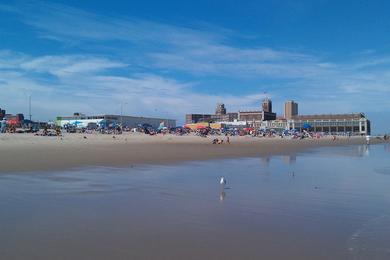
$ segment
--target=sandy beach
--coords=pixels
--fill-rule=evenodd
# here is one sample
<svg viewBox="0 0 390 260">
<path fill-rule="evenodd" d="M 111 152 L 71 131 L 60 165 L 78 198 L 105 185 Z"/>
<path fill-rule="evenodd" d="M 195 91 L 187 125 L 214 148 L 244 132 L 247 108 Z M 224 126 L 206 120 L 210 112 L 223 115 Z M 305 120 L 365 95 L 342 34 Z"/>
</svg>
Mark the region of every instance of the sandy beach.
<svg viewBox="0 0 390 260">
<path fill-rule="evenodd" d="M 35 136 L 31 134 L 22 134 L 18 135 L 4 134 L 0 136 L 0 172 L 44 171 L 57 170 L 90 166 L 129 166 L 139 164 L 162 164 L 211 159 L 242 157 L 251 157 L 282 154 L 290 154 L 321 146 L 332 146 L 365 144 L 365 137 L 338 137 L 335 142 L 330 138 L 295 140 L 276 138 L 255 138 L 247 136 L 230 138 L 232 144 L 211 145 L 212 137 L 185 136 L 163 135 L 151 136 L 135 133 L 114 136 L 110 135 L 87 134 L 65 134 L 62 138 Z M 372 138 L 372 144 L 382 141 Z"/>
</svg>

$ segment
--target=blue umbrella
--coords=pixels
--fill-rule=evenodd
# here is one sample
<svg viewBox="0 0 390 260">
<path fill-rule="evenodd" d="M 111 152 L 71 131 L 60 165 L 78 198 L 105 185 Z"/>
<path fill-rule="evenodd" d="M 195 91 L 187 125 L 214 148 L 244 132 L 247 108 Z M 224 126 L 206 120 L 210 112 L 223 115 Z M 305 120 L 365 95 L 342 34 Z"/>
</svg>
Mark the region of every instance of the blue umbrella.
<svg viewBox="0 0 390 260">
<path fill-rule="evenodd" d="M 306 122 L 303 126 L 304 129 L 308 129 L 312 128 L 310 124 L 307 123 Z"/>
<path fill-rule="evenodd" d="M 71 123 L 75 125 L 76 125 L 76 126 L 83 123 L 84 122 L 79 121 L 75 121 Z"/>
</svg>

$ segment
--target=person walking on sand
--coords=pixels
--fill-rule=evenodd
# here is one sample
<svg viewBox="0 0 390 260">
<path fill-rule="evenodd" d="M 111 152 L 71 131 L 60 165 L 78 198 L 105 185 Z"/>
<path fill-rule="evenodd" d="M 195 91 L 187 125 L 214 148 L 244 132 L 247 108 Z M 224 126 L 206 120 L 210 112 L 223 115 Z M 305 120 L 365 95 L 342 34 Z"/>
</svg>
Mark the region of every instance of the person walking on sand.
<svg viewBox="0 0 390 260">
<path fill-rule="evenodd" d="M 366 137 L 366 144 L 369 145 L 370 145 L 370 137 L 368 134 Z"/>
<path fill-rule="evenodd" d="M 230 139 L 227 133 L 226 135 L 226 143 L 230 144 Z"/>
</svg>

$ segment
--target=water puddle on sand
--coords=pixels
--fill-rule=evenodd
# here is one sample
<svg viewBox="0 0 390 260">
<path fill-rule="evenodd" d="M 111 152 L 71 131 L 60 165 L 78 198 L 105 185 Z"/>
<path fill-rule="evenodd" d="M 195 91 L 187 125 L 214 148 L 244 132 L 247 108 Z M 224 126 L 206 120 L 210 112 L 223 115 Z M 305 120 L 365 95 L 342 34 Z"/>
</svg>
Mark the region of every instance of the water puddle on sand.
<svg viewBox="0 0 390 260">
<path fill-rule="evenodd" d="M 329 147 L 293 155 L 195 162 L 169 166 L 138 166 L 127 168 L 99 167 L 49 173 L 31 173 L 0 175 L 0 259 L 216 259 L 390 259 L 390 159 L 390 151 L 386 145 L 369 146 Z M 222 175 L 228 181 L 223 189 L 219 182 Z"/>
</svg>

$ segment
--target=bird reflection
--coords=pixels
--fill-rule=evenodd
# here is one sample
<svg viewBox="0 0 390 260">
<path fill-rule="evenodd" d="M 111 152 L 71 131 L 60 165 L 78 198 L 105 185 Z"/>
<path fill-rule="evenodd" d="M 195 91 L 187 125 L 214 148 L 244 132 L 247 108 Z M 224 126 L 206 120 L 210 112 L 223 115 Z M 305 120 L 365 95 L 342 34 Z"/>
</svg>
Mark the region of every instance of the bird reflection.
<svg viewBox="0 0 390 260">
<path fill-rule="evenodd" d="M 220 193 L 219 197 L 220 201 L 224 201 L 224 200 L 226 196 L 226 193 L 223 189 Z"/>
<path fill-rule="evenodd" d="M 225 177 L 221 177 L 220 180 L 220 197 L 219 195 L 220 201 L 223 201 L 225 198 L 226 197 L 225 188 L 227 182 Z"/>
</svg>

